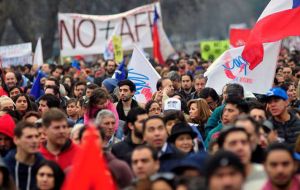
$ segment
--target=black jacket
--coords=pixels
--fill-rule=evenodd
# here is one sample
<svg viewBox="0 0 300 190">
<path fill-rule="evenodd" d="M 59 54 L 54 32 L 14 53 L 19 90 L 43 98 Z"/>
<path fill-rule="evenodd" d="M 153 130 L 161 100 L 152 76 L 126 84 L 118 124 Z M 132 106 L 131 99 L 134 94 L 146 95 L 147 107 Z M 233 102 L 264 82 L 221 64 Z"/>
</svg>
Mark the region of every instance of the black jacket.
<svg viewBox="0 0 300 190">
<path fill-rule="evenodd" d="M 124 139 L 124 141 L 117 143 L 113 145 L 111 151 L 118 159 L 126 161 L 129 166 L 131 166 L 131 155 L 135 147 L 136 147 L 140 144 L 135 144 L 132 142 L 130 134 Z"/>
<path fill-rule="evenodd" d="M 279 137 L 283 138 L 287 144 L 293 147 L 296 141 L 297 137 L 300 133 L 300 120 L 296 115 L 291 112 L 289 112 L 289 113 L 291 117 L 289 121 L 285 122 L 281 122 L 277 121 L 272 117 L 270 120 L 273 124 L 275 129 L 277 130 Z"/>
<path fill-rule="evenodd" d="M 16 150 L 13 150 L 8 153 L 4 159 L 4 161 L 8 168 L 10 173 L 14 179 L 17 189 L 22 190 L 30 190 L 35 188 L 36 183 L 36 179 L 35 175 L 37 172 L 37 168 L 42 161 L 44 160 L 43 156 L 39 153 L 36 154 L 36 159 L 34 165 L 30 166 L 19 162 L 15 160 Z M 16 173 L 17 170 L 17 175 Z"/>
</svg>

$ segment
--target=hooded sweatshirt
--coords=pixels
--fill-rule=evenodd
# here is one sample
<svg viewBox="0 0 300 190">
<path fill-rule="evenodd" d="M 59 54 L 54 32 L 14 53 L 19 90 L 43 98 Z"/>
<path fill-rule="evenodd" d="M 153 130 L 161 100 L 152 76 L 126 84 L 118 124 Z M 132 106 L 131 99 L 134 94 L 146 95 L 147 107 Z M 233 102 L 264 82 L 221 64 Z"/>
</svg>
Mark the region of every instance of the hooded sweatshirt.
<svg viewBox="0 0 300 190">
<path fill-rule="evenodd" d="M 36 158 L 35 163 L 32 165 L 27 165 L 18 161 L 15 159 L 16 151 L 17 150 L 13 150 L 8 153 L 4 159 L 4 161 L 7 166 L 10 173 L 14 179 L 17 189 L 22 190 L 28 190 L 33 189 L 35 188 L 36 180 L 35 174 L 37 173 L 37 169 L 40 164 L 44 159 L 42 155 L 38 153 L 35 154 Z"/>
</svg>

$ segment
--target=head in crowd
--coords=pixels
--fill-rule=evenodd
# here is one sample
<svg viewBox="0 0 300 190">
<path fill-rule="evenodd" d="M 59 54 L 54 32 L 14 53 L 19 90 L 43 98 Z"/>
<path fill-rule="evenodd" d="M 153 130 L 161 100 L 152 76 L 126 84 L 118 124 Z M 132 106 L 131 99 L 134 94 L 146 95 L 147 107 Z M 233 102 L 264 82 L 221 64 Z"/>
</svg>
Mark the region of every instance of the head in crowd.
<svg viewBox="0 0 300 190">
<path fill-rule="evenodd" d="M 67 122 L 67 118 L 64 112 L 56 108 L 51 108 L 43 114 L 42 119 L 42 123 L 45 128 L 45 133 L 47 137 L 47 146 L 58 147 L 63 147 L 66 143 L 69 137 L 69 130 Z"/>
<path fill-rule="evenodd" d="M 31 102 L 28 96 L 28 95 L 21 93 L 23 94 L 19 94 L 15 96 L 14 96 L 13 100 L 15 104 L 16 108 L 16 110 L 23 114 L 25 114 L 25 113 L 33 110 L 32 105 L 31 107 Z"/>
<path fill-rule="evenodd" d="M 277 189 L 289 189 L 287 188 L 292 186 L 291 185 L 295 177 L 296 172 L 298 168 L 298 165 L 294 159 L 293 155 L 293 151 L 286 145 L 281 143 L 276 143 L 271 145 L 267 148 L 266 153 L 264 164 L 264 166 L 265 170 L 268 175 L 269 179 L 269 187 L 274 187 Z"/>
<path fill-rule="evenodd" d="M 150 190 L 164 189 L 165 190 L 172 190 L 176 188 L 176 176 L 172 173 L 159 173 L 152 175 L 150 178 L 151 183 L 150 186 Z"/>
<path fill-rule="evenodd" d="M 151 100 L 147 102 L 145 106 L 145 110 L 146 110 L 149 116 L 156 115 L 161 115 L 162 111 L 161 107 L 158 102 L 154 100 Z"/>
<path fill-rule="evenodd" d="M 124 80 L 123 80 L 119 82 L 118 83 L 120 99 L 122 102 L 126 102 L 131 101 L 133 96 L 134 96 L 136 90 L 136 86 L 135 85 L 131 80 L 127 79 L 126 79 Z"/>
<path fill-rule="evenodd" d="M 194 140 L 197 135 L 190 126 L 186 123 L 176 123 L 172 128 L 170 136 L 168 138 L 168 142 L 174 144 L 176 148 L 180 150 L 185 153 L 188 153 L 193 152 L 194 143 L 193 139 Z"/>
<path fill-rule="evenodd" d="M 189 118 L 192 123 L 194 123 L 198 124 L 202 126 L 206 123 L 211 114 L 211 110 L 210 110 L 209 106 L 205 100 L 201 98 L 197 99 L 194 99 L 189 101 L 188 104 L 189 114 Z"/>
<path fill-rule="evenodd" d="M 194 80 L 192 75 L 190 74 L 185 74 L 181 75 L 181 88 L 185 91 L 190 91 L 193 87 L 193 82 Z"/>
<path fill-rule="evenodd" d="M 64 73 L 64 69 L 62 65 L 56 65 L 56 67 L 52 69 L 51 74 L 52 76 L 59 80 Z"/>
<path fill-rule="evenodd" d="M 7 114 L 5 114 L 0 117 L 0 153 L 3 158 L 9 151 L 15 147 L 13 140 L 14 133 L 15 123 L 11 116 Z"/>
<path fill-rule="evenodd" d="M 86 89 L 86 83 L 82 81 L 77 81 L 79 82 L 75 83 L 73 90 L 73 94 L 74 98 L 78 98 L 83 97 L 84 94 Z"/>
<path fill-rule="evenodd" d="M 207 80 L 203 75 L 196 75 L 194 78 L 194 87 L 197 93 L 199 94 L 205 87 Z"/>
<path fill-rule="evenodd" d="M 281 85 L 280 86 L 282 89 L 286 91 L 288 96 L 288 100 L 290 104 L 294 102 L 296 100 L 297 100 L 296 86 L 295 86 L 294 82 L 286 82 Z"/>
<path fill-rule="evenodd" d="M 94 90 L 89 100 L 87 107 L 87 113 L 90 118 L 94 118 L 96 117 L 96 113 L 100 110 L 105 109 L 107 108 L 111 98 L 107 91 L 103 88 L 98 88 Z"/>
<path fill-rule="evenodd" d="M 112 76 L 114 73 L 117 67 L 117 65 L 115 61 L 110 59 L 111 60 L 108 60 L 106 61 L 104 66 L 105 68 L 106 73 L 110 76 Z"/>
<path fill-rule="evenodd" d="M 97 127 L 105 129 L 104 130 L 105 135 L 104 142 L 106 143 L 110 140 L 115 133 L 115 129 L 116 119 L 114 113 L 109 110 L 105 109 L 104 109 L 99 112 L 98 112 L 97 116 L 95 120 L 95 123 Z"/>
<path fill-rule="evenodd" d="M 143 123 L 148 117 L 148 115 L 145 109 L 139 107 L 131 109 L 128 113 L 127 120 L 127 128 L 126 128 L 131 136 L 132 139 L 137 139 L 132 141 L 141 141 L 143 138 Z M 125 132 L 127 132 L 126 129 Z"/>
<path fill-rule="evenodd" d="M 76 99 L 76 112 L 78 116 L 78 120 L 80 118 L 83 118 L 83 116 L 86 110 L 87 102 L 82 98 L 78 99 Z"/>
<path fill-rule="evenodd" d="M 154 174 L 158 171 L 160 166 L 158 158 L 158 154 L 156 150 L 152 147 L 147 145 L 140 145 L 133 150 L 131 157 L 131 164 L 134 175 L 139 179 L 144 179 Z"/>
<path fill-rule="evenodd" d="M 288 96 L 286 92 L 281 88 L 276 87 L 269 90 L 266 95 L 267 109 L 270 113 L 272 117 L 278 118 L 283 116 L 284 115 L 288 114 L 288 112 L 287 108 L 289 103 L 288 100 Z"/>
<path fill-rule="evenodd" d="M 92 83 L 87 85 L 85 94 L 88 99 L 92 94 L 93 91 L 97 88 L 98 88 L 98 85 Z"/>
<path fill-rule="evenodd" d="M 239 85 L 241 84 L 234 83 L 230 83 L 230 84 L 225 85 L 223 89 L 223 101 L 226 102 L 227 98 L 230 97 L 233 99 L 243 99 L 244 97 L 244 91 L 243 86 Z"/>
<path fill-rule="evenodd" d="M 51 94 L 59 98 L 60 98 L 60 95 L 59 86 L 46 86 L 44 89 L 45 94 Z"/>
<path fill-rule="evenodd" d="M 261 103 L 257 101 L 256 101 L 249 103 L 250 107 L 250 110 L 249 115 L 256 120 L 256 121 L 261 123 L 266 120 L 268 115 L 267 114 L 265 106 Z"/>
<path fill-rule="evenodd" d="M 228 190 L 226 189 L 235 190 L 240 190 L 243 188 L 243 184 L 246 178 L 246 174 L 245 169 L 243 163 L 241 163 L 240 159 L 234 154 L 228 151 L 219 151 L 214 155 L 210 158 L 206 164 L 206 175 L 207 185 L 209 189 L 216 190 Z"/>
<path fill-rule="evenodd" d="M 292 73 L 292 68 L 288 66 L 283 66 L 283 72 L 282 70 L 283 76 L 285 80 L 292 79 L 293 75 L 292 77 L 293 71 Z"/>
<path fill-rule="evenodd" d="M 219 95 L 217 93 L 214 89 L 209 87 L 206 87 L 202 89 L 199 94 L 199 98 L 201 98 L 205 99 L 205 100 L 209 106 L 209 107 L 211 110 L 211 111 L 215 110 L 215 108 L 219 105 L 220 101 Z M 195 81 L 196 83 L 196 78 Z"/>
<path fill-rule="evenodd" d="M 170 71 L 167 76 L 167 78 L 168 78 L 172 81 L 173 85 L 175 91 L 178 91 L 181 87 L 181 76 L 177 73 L 179 72 L 174 71 Z"/>
<path fill-rule="evenodd" d="M 243 113 L 246 114 L 249 112 L 249 108 L 247 103 L 243 100 L 242 99 L 238 99 L 231 97 L 226 99 L 226 103 L 222 114 L 222 124 L 224 125 L 228 125 L 233 124 L 233 123 L 239 115 Z"/>
<path fill-rule="evenodd" d="M 42 115 L 51 108 L 60 108 L 60 102 L 59 98 L 54 95 L 50 94 L 46 94 L 42 96 L 41 96 L 38 103 L 39 103 L 39 105 L 38 110 L 41 115 Z"/>
<path fill-rule="evenodd" d="M 67 103 L 66 106 L 67 104 L 66 112 L 69 118 L 74 119 L 75 119 L 75 122 L 78 118 L 78 114 L 77 110 L 78 111 L 76 103 L 77 103 L 77 100 L 73 98 L 72 98 L 68 100 L 67 99 Z"/>
<path fill-rule="evenodd" d="M 2 96 L 1 98 L 0 96 L 0 109 L 1 111 L 6 110 L 15 110 L 15 105 L 12 99 L 6 96 Z"/>
<path fill-rule="evenodd" d="M 244 115 L 240 115 L 235 122 L 235 126 L 243 128 L 248 134 L 249 135 L 251 144 L 252 150 L 255 150 L 260 141 L 260 124 L 250 116 L 243 114 Z"/>
<path fill-rule="evenodd" d="M 44 73 L 48 75 L 48 73 L 49 75 L 51 71 L 50 64 L 46 63 L 43 63 L 41 67 L 41 69 L 43 72 Z"/>
<path fill-rule="evenodd" d="M 75 124 L 73 128 L 71 130 L 70 135 L 70 139 L 73 140 L 74 143 L 76 144 L 80 144 L 79 133 L 81 129 L 85 127 L 83 124 Z"/>
<path fill-rule="evenodd" d="M 186 120 L 184 114 L 180 111 L 173 110 L 166 112 L 164 115 L 163 120 L 164 118 L 164 123 L 165 123 L 168 135 L 172 134 L 171 133 L 171 131 L 173 127 L 176 123 L 182 122 L 186 122 Z"/>
<path fill-rule="evenodd" d="M 5 75 L 5 81 L 4 81 L 8 89 L 9 88 L 10 88 L 14 86 L 17 86 L 18 81 L 17 80 L 16 74 L 13 72 L 7 72 Z"/>
<path fill-rule="evenodd" d="M 37 123 L 35 122 L 41 118 L 41 117 L 40 113 L 35 111 L 29 111 L 28 113 L 27 111 L 23 117 L 23 120 L 29 123 L 33 124 Z"/>
<path fill-rule="evenodd" d="M 71 88 L 72 87 L 74 83 L 73 78 L 69 75 L 64 75 L 61 81 L 62 84 L 66 84 Z"/>
<path fill-rule="evenodd" d="M 172 97 L 174 94 L 174 89 L 172 81 L 168 78 L 162 78 L 161 83 L 161 88 L 162 92 L 166 94 L 168 97 Z"/>
<path fill-rule="evenodd" d="M 53 161 L 45 160 L 38 166 L 36 176 L 36 183 L 37 189 L 45 189 L 60 190 L 63 184 L 65 178 L 65 174 L 64 173 L 58 164 Z"/>
<path fill-rule="evenodd" d="M 16 146 L 17 152 L 18 154 L 23 156 L 26 155 L 33 155 L 37 153 L 38 153 L 39 143 L 39 136 L 37 128 L 33 125 L 33 124 L 22 121 L 18 123 L 14 130 L 14 142 Z"/>
<path fill-rule="evenodd" d="M 14 86 L 10 88 L 9 87 L 8 94 L 9 92 L 9 97 L 12 98 L 17 95 L 21 93 L 23 93 L 23 91 L 20 87 Z"/>
<path fill-rule="evenodd" d="M 159 150 L 163 147 L 167 140 L 168 135 L 167 132 L 164 121 L 163 120 L 160 116 L 151 116 L 144 121 L 143 126 L 143 138 L 146 143 L 157 150 Z"/>
<path fill-rule="evenodd" d="M 60 86 L 59 81 L 59 80 L 55 78 L 50 76 L 50 77 L 47 78 L 44 85 L 44 89 L 49 86 L 55 86 L 59 87 Z"/>
</svg>

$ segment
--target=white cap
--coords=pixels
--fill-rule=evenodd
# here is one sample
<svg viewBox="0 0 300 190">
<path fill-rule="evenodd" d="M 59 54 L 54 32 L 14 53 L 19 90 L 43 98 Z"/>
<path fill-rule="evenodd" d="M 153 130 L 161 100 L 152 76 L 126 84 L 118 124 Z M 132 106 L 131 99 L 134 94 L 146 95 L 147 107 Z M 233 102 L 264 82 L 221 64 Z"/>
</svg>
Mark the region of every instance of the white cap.
<svg viewBox="0 0 300 190">
<path fill-rule="evenodd" d="M 164 103 L 164 108 L 163 110 L 165 111 L 170 110 L 174 110 L 181 111 L 181 101 L 179 99 L 175 98 L 171 98 L 167 99 Z"/>
</svg>

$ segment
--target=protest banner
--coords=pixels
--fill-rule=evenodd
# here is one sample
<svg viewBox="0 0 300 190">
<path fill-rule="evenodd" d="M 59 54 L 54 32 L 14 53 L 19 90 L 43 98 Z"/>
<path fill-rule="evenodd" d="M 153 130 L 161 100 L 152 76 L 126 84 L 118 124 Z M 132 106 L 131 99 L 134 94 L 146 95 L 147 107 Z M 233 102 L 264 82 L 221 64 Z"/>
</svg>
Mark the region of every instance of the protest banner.
<svg viewBox="0 0 300 190">
<path fill-rule="evenodd" d="M 152 96 L 152 95 L 156 90 L 156 85 L 157 81 L 161 78 L 160 76 L 153 67 L 143 54 L 141 50 L 136 47 L 134 47 L 132 57 L 129 64 L 128 65 L 128 79 L 134 82 L 136 86 L 135 98 L 138 102 L 145 103 L 150 100 L 151 100 Z"/>
<path fill-rule="evenodd" d="M 30 64 L 32 64 L 32 43 L 21 43 L 23 44 L 19 44 L 4 46 L 0 46 L 0 56 L 2 63 L 2 67 L 6 68 L 12 66 Z"/>
<path fill-rule="evenodd" d="M 205 60 L 214 60 L 217 58 L 225 51 L 229 48 L 229 41 L 227 40 L 224 40 L 220 41 L 203 41 L 200 43 L 200 47 L 202 58 Z"/>
<path fill-rule="evenodd" d="M 265 94 L 272 86 L 274 78 L 276 68 L 276 64 L 281 42 L 277 42 L 273 43 L 269 43 L 264 45 L 265 55 L 262 64 L 258 65 L 255 69 L 251 70 L 249 68 L 249 64 L 241 56 L 244 46 L 230 49 L 223 53 L 208 69 L 205 74 L 208 78 L 206 86 L 213 88 L 217 91 L 218 95 L 222 93 L 222 88 L 228 83 L 238 83 L 242 85 L 246 91 L 261 94 Z"/>
<path fill-rule="evenodd" d="M 67 13 L 58 13 L 59 36 L 61 52 L 61 56 L 87 55 L 88 54 L 99 54 L 105 52 L 107 42 L 113 34 L 114 35 L 121 36 L 122 40 L 122 47 L 124 51 L 131 50 L 133 49 L 133 44 L 135 44 L 142 48 L 152 48 L 153 45 L 152 40 L 152 30 L 155 5 L 157 8 L 157 12 L 161 15 L 159 2 L 143 6 L 121 13 L 113 15 L 90 15 Z M 167 51 L 174 48 L 165 47 L 164 51 L 165 55 L 174 53 L 174 51 L 168 53 Z M 167 38 L 163 29 L 159 31 L 164 35 L 161 40 L 166 40 Z M 169 43 L 162 42 L 164 45 Z"/>
</svg>

